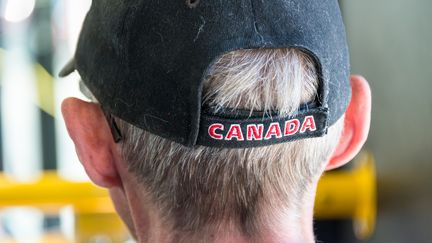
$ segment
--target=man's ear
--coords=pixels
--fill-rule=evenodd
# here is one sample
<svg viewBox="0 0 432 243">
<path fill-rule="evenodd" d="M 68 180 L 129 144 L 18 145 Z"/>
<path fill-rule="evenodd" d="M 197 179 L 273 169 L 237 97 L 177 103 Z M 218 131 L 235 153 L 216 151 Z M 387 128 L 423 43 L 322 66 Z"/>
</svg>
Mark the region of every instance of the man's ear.
<svg viewBox="0 0 432 243">
<path fill-rule="evenodd" d="M 62 112 L 68 132 L 74 143 L 78 157 L 90 179 L 96 184 L 102 187 L 109 188 L 115 187 L 120 185 L 120 179 L 116 166 L 115 160 L 119 158 L 115 142 L 114 142 L 107 122 L 101 108 L 98 104 L 86 102 L 75 98 L 68 98 L 62 102 Z"/>
<path fill-rule="evenodd" d="M 326 167 L 326 170 L 330 170 L 341 166 L 352 160 L 362 147 L 366 140 L 369 131 L 371 114 L 371 91 L 368 82 L 362 76 L 351 76 L 352 96 L 350 103 L 345 114 L 344 128 L 338 144 L 329 161 Z"/>
</svg>

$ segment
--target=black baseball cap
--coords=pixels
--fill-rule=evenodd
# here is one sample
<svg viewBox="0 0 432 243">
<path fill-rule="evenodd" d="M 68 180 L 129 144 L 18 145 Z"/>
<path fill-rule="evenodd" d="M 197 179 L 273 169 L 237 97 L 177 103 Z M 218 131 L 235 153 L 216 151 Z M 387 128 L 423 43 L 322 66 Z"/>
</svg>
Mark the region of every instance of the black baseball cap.
<svg viewBox="0 0 432 243">
<path fill-rule="evenodd" d="M 233 148 L 255 147 L 326 135 L 329 126 L 333 125 L 345 112 L 351 97 L 349 57 L 345 30 L 337 0 L 274 0 L 270 1 L 254 0 L 182 0 L 170 1 L 148 0 L 93 0 L 91 8 L 85 19 L 74 58 L 61 72 L 59 76 L 66 76 L 74 70 L 78 71 L 83 81 L 107 112 L 151 133 L 190 147 L 197 145 Z M 276 114 L 252 113 L 240 110 L 224 109 L 215 113 L 202 105 L 202 83 L 214 61 L 223 54 L 237 49 L 298 48 L 310 55 L 315 63 L 319 78 L 318 97 L 312 102 L 304 105 L 294 114 L 282 117 Z"/>
</svg>

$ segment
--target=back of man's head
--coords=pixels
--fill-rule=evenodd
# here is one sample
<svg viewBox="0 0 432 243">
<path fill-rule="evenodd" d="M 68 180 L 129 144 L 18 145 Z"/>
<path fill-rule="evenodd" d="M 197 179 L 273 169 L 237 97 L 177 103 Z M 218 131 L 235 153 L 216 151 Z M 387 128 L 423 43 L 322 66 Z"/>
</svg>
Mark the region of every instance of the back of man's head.
<svg viewBox="0 0 432 243">
<path fill-rule="evenodd" d="M 151 203 L 165 223 L 177 237 L 186 235 L 200 237 L 226 230 L 226 226 L 233 226 L 239 231 L 248 236 L 259 235 L 262 229 L 272 230 L 272 220 L 284 220 L 285 214 L 302 216 L 303 205 L 311 203 L 318 178 L 324 170 L 325 165 L 338 140 L 342 127 L 343 119 L 331 128 L 327 136 L 302 140 L 270 146 L 254 148 L 232 149 L 201 147 L 189 148 L 147 132 L 118 119 L 119 128 L 125 136 L 121 145 L 124 158 L 131 173 L 135 175 L 141 186 L 148 194 Z M 215 109 L 241 109 L 249 112 L 262 111 L 269 113 L 276 110 L 282 115 L 295 114 L 300 106 L 316 98 L 318 81 L 314 63 L 308 55 L 297 49 L 261 49 L 235 51 L 224 55 L 215 62 L 204 83 L 203 92 L 203 103 Z"/>
<path fill-rule="evenodd" d="M 135 237 L 142 242 L 310 242 L 314 240 L 312 222 L 314 197 L 318 181 L 324 170 L 337 167 L 349 161 L 359 151 L 367 136 L 370 116 L 370 92 L 366 81 L 358 76 L 349 77 L 349 60 L 345 32 L 337 0 L 277 0 L 270 2 L 257 0 L 219 1 L 174 1 L 168 5 L 162 1 L 113 1 L 108 5 L 103 0 L 95 0 L 85 20 L 74 59 L 63 69 L 62 76 L 77 69 L 85 87 L 101 105 L 71 98 L 63 101 L 62 110 L 69 133 L 76 146 L 77 154 L 91 180 L 99 185 L 109 189 L 116 209 Z"/>
</svg>

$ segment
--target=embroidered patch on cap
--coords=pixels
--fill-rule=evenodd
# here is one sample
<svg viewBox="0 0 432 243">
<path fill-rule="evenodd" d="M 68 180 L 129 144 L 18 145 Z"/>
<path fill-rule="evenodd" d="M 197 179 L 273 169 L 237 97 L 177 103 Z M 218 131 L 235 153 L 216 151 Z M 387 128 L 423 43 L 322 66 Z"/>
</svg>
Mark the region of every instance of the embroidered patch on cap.
<svg viewBox="0 0 432 243">
<path fill-rule="evenodd" d="M 222 114 L 218 116 L 214 115 L 204 115 L 201 121 L 201 126 L 197 144 L 212 147 L 228 147 L 235 148 L 263 146 L 296 140 L 302 138 L 320 137 L 327 134 L 328 125 L 327 123 L 328 109 L 324 108 L 314 108 L 312 109 L 300 110 L 296 115 L 283 117 L 275 116 L 241 118 L 237 117 L 233 118 Z"/>
</svg>

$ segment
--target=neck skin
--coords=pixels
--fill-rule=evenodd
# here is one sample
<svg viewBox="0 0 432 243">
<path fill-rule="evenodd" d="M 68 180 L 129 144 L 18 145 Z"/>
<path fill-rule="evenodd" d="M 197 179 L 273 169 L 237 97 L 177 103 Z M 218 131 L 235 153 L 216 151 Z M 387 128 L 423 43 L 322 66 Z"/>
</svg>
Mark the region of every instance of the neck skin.
<svg viewBox="0 0 432 243">
<path fill-rule="evenodd" d="M 267 214 L 263 213 L 266 217 L 264 225 L 269 226 L 262 229 L 258 236 L 248 237 L 244 235 L 233 227 L 231 223 L 223 224 L 222 228 L 213 233 L 201 234 L 197 237 L 192 239 L 183 238 L 181 242 L 242 243 L 250 242 L 263 243 L 315 243 L 313 231 L 313 209 L 317 183 L 316 181 L 309 189 L 300 203 L 301 207 L 300 210 L 272 209 L 272 213 Z M 161 243 L 165 243 L 180 242 L 178 236 L 173 237 L 170 233 L 169 228 L 165 226 L 161 219 L 157 209 L 149 200 L 148 194 L 146 194 L 144 189 L 127 170 L 118 168 L 122 179 L 122 187 L 110 189 L 111 196 L 116 207 L 117 211 L 129 229 L 133 237 L 140 243 L 154 242 Z"/>
<path fill-rule="evenodd" d="M 273 243 L 314 243 L 313 224 L 313 210 L 314 194 L 309 193 L 309 200 L 305 200 L 305 203 L 301 204 L 303 207 L 300 211 L 288 213 L 286 209 L 275 214 L 282 215 L 277 218 L 267 216 L 266 222 L 268 222 L 269 227 L 262 230 L 259 236 L 249 237 L 245 236 L 240 232 L 227 224 L 223 224 L 225 227 L 212 234 L 201 235 L 197 238 L 191 239 L 184 239 L 184 242 L 240 243 L 252 242 Z M 123 203 L 122 208 L 117 204 L 116 208 L 129 228 L 131 233 L 139 243 L 155 242 L 166 243 L 179 242 L 173 238 L 168 229 L 161 220 L 157 209 L 152 205 L 146 202 L 149 200 L 140 191 L 136 190 L 137 186 L 132 187 L 125 187 L 125 195 L 127 200 L 127 204 Z M 116 202 L 114 197 L 112 201 Z M 110 195 L 114 196 L 115 192 Z"/>
</svg>

